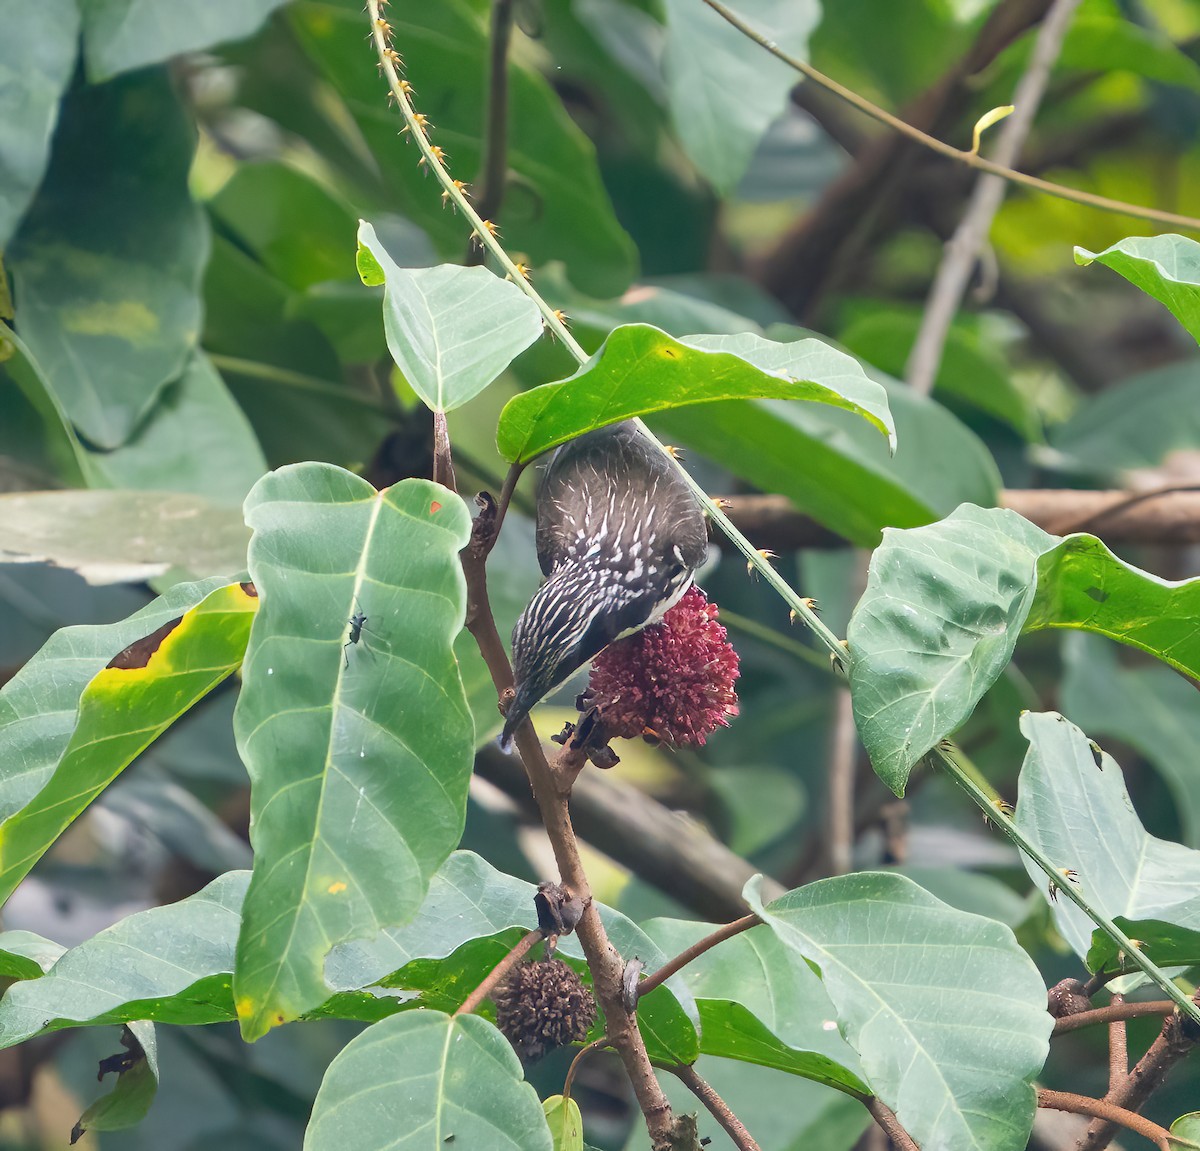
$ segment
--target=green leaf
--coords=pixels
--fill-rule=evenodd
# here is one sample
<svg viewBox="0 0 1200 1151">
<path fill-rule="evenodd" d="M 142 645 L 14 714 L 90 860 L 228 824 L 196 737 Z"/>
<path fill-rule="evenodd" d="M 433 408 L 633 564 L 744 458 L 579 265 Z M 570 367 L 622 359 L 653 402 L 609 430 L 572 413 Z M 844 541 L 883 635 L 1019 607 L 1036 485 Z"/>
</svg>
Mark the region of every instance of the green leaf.
<svg viewBox="0 0 1200 1151">
<path fill-rule="evenodd" d="M 847 636 L 852 658 L 850 680 L 856 725 L 877 774 L 898 795 L 903 794 L 911 768 L 941 739 L 958 728 L 1007 665 L 1034 599 L 1036 559 L 1055 539 L 1011 511 L 964 506 L 944 520 L 921 528 L 885 531 L 884 542 L 872 557 L 866 590 L 851 619 Z"/>
<path fill-rule="evenodd" d="M 122 446 L 112 451 L 93 453 L 90 461 L 96 484 L 187 493 L 238 509 L 250 488 L 268 468 L 251 424 L 207 356 L 199 351 L 193 355 L 181 376 L 167 385 L 139 427 Z M 230 570 L 237 571 L 245 567 L 242 559 Z"/>
<path fill-rule="evenodd" d="M 54 775 L 76 729 L 81 696 L 92 679 L 123 649 L 183 615 L 225 584 L 225 579 L 212 579 L 198 583 L 179 584 L 135 614 L 114 624 L 74 626 L 58 630 L 46 643 L 0 690 L 0 820 L 7 819 L 26 805 Z"/>
<path fill-rule="evenodd" d="M 39 979 L 57 960 L 65 950 L 62 946 L 31 932 L 22 930 L 0 931 L 0 976 L 18 980 Z"/>
<path fill-rule="evenodd" d="M 765 130 L 786 108 L 789 93 L 801 78 L 789 65 L 773 57 L 707 6 L 698 8 L 687 0 L 666 0 L 668 34 L 663 62 L 671 108 L 679 137 L 690 158 L 720 192 L 731 192 L 744 174 Z M 737 15 L 788 54 L 807 60 L 808 38 L 821 19 L 821 7 L 813 0 L 785 3 L 774 0 L 739 0 Z"/>
<path fill-rule="evenodd" d="M 422 993 L 404 1006 L 454 1011 L 524 933 L 535 925 L 534 886 L 498 870 L 477 855 L 456 850 L 432 879 L 426 899 L 415 917 L 403 927 L 386 929 L 372 939 L 360 939 L 333 948 L 324 971 L 329 987 L 341 994 L 380 983 L 387 988 Z M 639 1022 L 652 1058 L 671 1063 L 689 1063 L 698 1056 L 695 1003 L 678 975 L 639 1001 Z M 612 943 L 623 956 L 638 956 L 651 971 L 665 963 L 667 957 L 637 925 L 620 913 L 601 905 L 600 916 Z M 561 937 L 557 954 L 568 961 L 589 985 L 591 978 L 576 935 Z M 593 1038 L 603 1030 L 598 1024 Z"/>
<path fill-rule="evenodd" d="M 153 492 L 67 490 L 0 495 L 0 533 L 5 543 L 0 553 L 6 562 L 48 562 L 79 573 L 91 583 L 136 582 L 151 579 L 176 566 L 200 576 L 243 570 L 248 535 L 240 516 L 199 497 Z"/>
<path fill-rule="evenodd" d="M 1176 1144 L 1186 1147 L 1200 1147 L 1200 1110 L 1179 1116 L 1172 1124 L 1169 1132 Z M 1185 1140 L 1190 1142 L 1180 1142 Z"/>
<path fill-rule="evenodd" d="M 40 477 L 39 486 L 86 486 L 95 478 L 92 457 L 79 441 L 62 405 L 26 346 L 12 330 L 0 321 L 0 351 L 11 349 L 9 356 L 0 355 L 0 381 L 12 381 L 16 388 L 0 388 L 0 450 L 29 477 Z"/>
<path fill-rule="evenodd" d="M 1158 919 L 1131 920 L 1121 915 L 1113 918 L 1116 926 L 1161 968 L 1194 966 L 1200 963 L 1200 930 L 1184 928 Z M 1092 940 L 1085 961 L 1088 970 L 1093 973 L 1121 974 L 1140 970 L 1122 955 L 1116 943 L 1107 933 L 1098 928 L 1093 931 Z"/>
<path fill-rule="evenodd" d="M 755 880 L 747 888 L 747 900 L 785 944 L 819 972 L 845 1038 L 859 1054 L 870 1089 L 892 1108 L 913 1139 L 923 1147 L 983 1148 L 1024 1146 L 1036 1110 L 1032 1081 L 1044 1064 L 1052 1022 L 1045 1009 L 1045 986 L 1037 970 L 1008 928 L 990 920 L 954 910 L 899 875 L 863 873 L 815 882 L 762 907 Z"/>
<path fill-rule="evenodd" d="M 280 282 L 299 292 L 324 281 L 348 279 L 353 273 L 348 254 L 358 224 L 350 207 L 312 177 L 282 162 L 271 161 L 241 164 L 208 205 L 212 213 Z"/>
<path fill-rule="evenodd" d="M 1112 5 L 1112 12 L 1082 10 L 1072 19 L 1055 68 L 1097 73 L 1128 72 L 1145 81 L 1156 81 L 1200 92 L 1200 66 L 1158 28 L 1143 26 Z M 1027 65 L 1033 49 L 1032 37 L 1024 37 L 1001 56 L 996 66 L 1004 80 L 1019 76 Z"/>
<path fill-rule="evenodd" d="M 85 1132 L 119 1130 L 134 1126 L 144 1118 L 155 1098 L 159 1080 L 156 1037 L 153 1023 L 139 1021 L 128 1022 L 122 1037 L 122 1045 L 127 1049 L 116 1058 L 130 1059 L 128 1065 L 118 1068 L 116 1087 L 87 1108 L 71 1132 L 71 1144 L 75 1143 Z M 108 1068 L 102 1063 L 99 1077 L 101 1081 Z"/>
<path fill-rule="evenodd" d="M 1081 247 L 1075 247 L 1075 263 L 1082 265 L 1099 262 L 1113 269 L 1136 286 L 1166 306 L 1195 339 L 1200 340 L 1200 243 L 1179 235 L 1166 234 L 1152 237 L 1129 237 L 1096 254 Z"/>
<path fill-rule="evenodd" d="M 1119 560 L 1097 537 L 1080 534 L 1057 540 L 1009 510 L 985 510 L 964 505 L 942 522 L 921 528 L 888 532 L 872 560 L 867 587 L 847 630 L 853 659 L 850 674 L 856 724 L 878 774 L 898 794 L 902 794 L 912 767 L 940 740 L 959 728 L 1009 661 L 1020 632 L 1052 628 L 1077 628 L 1094 632 L 1148 652 L 1188 675 L 1200 677 L 1200 636 L 1178 624 L 1200 614 L 1200 579 L 1168 582 Z"/>
<path fill-rule="evenodd" d="M 1035 408 L 1013 381 L 1008 367 L 967 328 L 958 324 L 948 331 L 935 384 L 936 394 L 943 400 L 956 400 L 1005 423 L 1028 441 L 1037 441 L 1043 437 Z M 864 316 L 839 333 L 839 342 L 859 358 L 898 378 L 903 378 L 906 364 L 921 322 L 918 314 L 887 310 Z"/>
<path fill-rule="evenodd" d="M 1122 668 L 1111 645 L 1084 635 L 1067 637 L 1063 652 L 1065 671 L 1061 686 L 1061 709 L 1068 719 L 1095 737 L 1116 739 L 1134 748 L 1152 764 L 1169 787 L 1181 827 L 1183 842 L 1200 848 L 1200 696 L 1191 682 L 1165 667 L 1150 666 Z"/>
<path fill-rule="evenodd" d="M 359 224 L 358 243 L 372 254 L 385 276 L 384 321 L 389 351 L 408 382 L 426 405 L 435 411 L 450 411 L 475 397 L 506 368 L 513 358 L 538 339 L 543 329 L 538 308 L 517 286 L 480 267 L 464 267 L 448 264 L 426 269 L 404 269 L 398 266 L 378 239 L 372 225 L 364 221 Z"/>
<path fill-rule="evenodd" d="M 4 13 L 5 34 L 0 44 L 0 72 L 6 79 L 0 91 L 0 152 L 0 251 L 4 250 L 40 183 L 48 157 L 61 96 L 69 83 L 73 71 L 80 16 L 75 0 L 47 0 L 41 3 L 15 6 Z"/>
<path fill-rule="evenodd" d="M 1200 930 L 1200 852 L 1148 835 L 1134 811 L 1118 764 L 1058 713 L 1027 713 L 1021 717 L 1021 730 L 1031 744 L 1021 770 L 1015 820 L 1022 831 L 1056 866 L 1072 869 L 1089 900 L 1110 919 L 1119 915 L 1131 920 L 1159 919 L 1189 930 Z M 1057 928 L 1082 960 L 1092 947 L 1094 924 L 1074 903 L 1060 897 L 1053 905 Z M 1046 896 L 1049 883 L 1042 871 L 1023 856 L 1031 881 Z"/>
<path fill-rule="evenodd" d="M 552 1140 L 537 1092 L 524 1081 L 520 1063 L 508 1041 L 487 1021 L 473 1014 L 454 1018 L 431 1012 L 399 1014 L 372 1026 L 349 1043 L 330 1064 L 315 1101 L 304 1141 L 305 1151 L 381 1151 L 399 1146 L 415 1151 L 444 1151 L 455 1144 L 497 1151 L 552 1151 Z"/>
<path fill-rule="evenodd" d="M 1063 539 L 1038 559 L 1038 590 L 1024 628 L 1030 631 L 1046 628 L 1081 628 L 1145 651 L 1190 676 L 1200 679 L 1200 633 L 1179 623 L 1200 616 L 1200 578 L 1172 582 L 1136 568 L 1115 556 L 1100 539 L 1081 533 Z"/>
<path fill-rule="evenodd" d="M 1160 467 L 1173 451 L 1190 452 L 1200 450 L 1200 361 L 1191 358 L 1133 376 L 1097 395 L 1089 397 L 1069 419 L 1052 430 L 1049 440 L 1054 453 L 1050 461 L 1057 470 L 1067 470 L 1097 479 L 1102 485 L 1130 487 L 1130 471 Z M 1137 411 L 1137 419 L 1128 418 L 1133 409 Z"/>
<path fill-rule="evenodd" d="M 461 838 L 474 745 L 473 727 L 451 648 L 465 615 L 465 588 L 458 553 L 469 538 L 469 514 L 457 495 L 425 480 L 405 480 L 381 493 L 353 474 L 322 464 L 287 467 L 264 477 L 247 498 L 246 520 L 254 530 L 248 566 L 263 603 L 249 640 L 234 730 L 252 781 L 252 840 L 255 864 L 239 941 L 235 991 L 243 1033 L 250 1040 L 324 1002 L 329 995 L 321 971 L 333 945 L 403 923 L 419 909 L 430 879 Z M 356 644 L 346 642 L 351 617 L 364 616 Z"/>
<path fill-rule="evenodd" d="M 111 83 L 76 91 L 65 101 L 51 161 L 36 200 L 8 252 L 18 300 L 21 335 L 72 421 L 96 446 L 112 449 L 125 442 L 163 387 L 181 373 L 197 341 L 201 315 L 199 285 L 208 248 L 204 217 L 188 194 L 187 182 L 195 132 L 168 77 L 164 71 L 143 71 Z"/>
<path fill-rule="evenodd" d="M 179 619 L 134 642 L 94 676 L 82 692 L 71 738 L 54 772 L 39 790 L 0 824 L 0 902 L 7 900 L 16 886 L 68 826 L 154 739 L 237 668 L 241 661 L 257 602 L 240 583 L 218 588 Z"/>
<path fill-rule="evenodd" d="M 14 984 L 0 1001 L 0 1046 L 11 1047 L 36 1035 L 80 1025 L 95 1026 L 144 1020 L 181 1025 L 196 1025 L 231 1020 L 234 1015 L 230 982 L 240 914 L 250 872 L 228 872 L 188 899 L 133 914 L 64 953 L 43 977 Z"/>
<path fill-rule="evenodd" d="M 915 395 L 906 386 L 881 380 L 896 424 L 898 445 L 894 458 L 889 456 L 886 442 L 863 419 L 823 404 L 790 404 L 774 401 L 738 402 L 672 410 L 651 418 L 652 425 L 674 439 L 707 455 L 757 487 L 786 495 L 796 506 L 853 543 L 863 546 L 877 546 L 884 526 L 913 527 L 945 515 L 964 502 L 992 504 L 998 499 L 1001 477 L 983 442 L 931 398 Z"/>
<path fill-rule="evenodd" d="M 561 1095 L 555 1095 L 543 1101 L 543 1109 L 552 1140 L 553 1151 L 584 1151 L 582 1116 L 578 1106 L 573 1099 L 565 1098 Z"/>
<path fill-rule="evenodd" d="M 562 260 L 572 281 L 582 289 L 600 296 L 617 295 L 627 287 L 636 270 L 637 255 L 633 243 L 617 221 L 601 178 L 593 145 L 568 114 L 558 94 L 536 70 L 518 61 L 509 61 L 508 185 L 504 202 L 503 233 L 508 250 L 525 253 L 534 267 Z M 397 111 L 388 105 L 385 83 L 371 64 L 364 65 L 364 40 L 370 29 L 359 0 L 297 0 L 290 8 L 293 26 L 306 50 L 345 101 L 384 178 L 395 207 L 426 230 L 444 259 L 461 259 L 469 237 L 461 219 L 443 208 L 438 190 L 413 150 L 398 145 L 397 134 L 403 125 Z M 433 120 L 433 141 L 447 149 L 451 171 L 466 178 L 481 170 L 482 109 L 488 104 L 486 83 L 489 40 L 484 21 L 465 0 L 441 0 L 433 4 L 396 5 L 388 14 L 394 44 L 404 59 L 406 76 L 419 96 L 418 107 Z"/>
<path fill-rule="evenodd" d="M 170 0 L 87 0 L 82 4 L 84 21 L 84 52 L 89 80 L 94 84 L 130 70 L 161 62 L 180 54 L 209 48 L 226 41 L 245 38 L 258 29 L 273 10 L 281 6 L 287 0 L 208 0 L 185 19 L 180 19 L 177 6 Z"/>
<path fill-rule="evenodd" d="M 860 1097 L 871 1095 L 857 1054 L 844 1040 L 834 1024 L 837 1014 L 817 974 L 767 926 L 751 928 L 705 953 L 682 969 L 682 979 L 695 997 L 701 1019 L 700 1052 L 787 1071 Z M 716 925 L 657 918 L 644 924 L 647 933 L 667 955 L 679 953 L 713 931 Z"/>
<path fill-rule="evenodd" d="M 855 360 L 813 339 L 782 345 L 754 335 L 699 336 L 680 341 L 649 325 L 633 324 L 614 328 L 599 351 L 570 379 L 522 393 L 508 402 L 502 412 L 497 433 L 498 449 L 507 460 L 524 462 L 591 429 L 625 419 L 690 405 L 757 397 L 812 400 L 854 412 L 869 421 L 894 444 L 895 434 L 883 389 L 865 376 Z"/>
</svg>

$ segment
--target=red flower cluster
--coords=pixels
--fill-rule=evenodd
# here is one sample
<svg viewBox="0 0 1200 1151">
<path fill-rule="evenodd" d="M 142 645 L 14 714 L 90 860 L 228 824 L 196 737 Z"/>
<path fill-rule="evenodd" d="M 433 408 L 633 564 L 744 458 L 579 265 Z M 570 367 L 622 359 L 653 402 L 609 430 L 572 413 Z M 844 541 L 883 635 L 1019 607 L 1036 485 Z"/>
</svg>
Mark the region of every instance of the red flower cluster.
<svg viewBox="0 0 1200 1151">
<path fill-rule="evenodd" d="M 717 622 L 717 609 L 694 584 L 660 622 L 613 644 L 594 660 L 588 687 L 578 701 L 581 711 L 597 706 L 605 733 L 613 737 L 632 738 L 643 735 L 677 746 L 703 746 L 707 736 L 739 712 L 735 683 L 739 675 L 739 657 L 726 637 L 726 629 Z"/>
</svg>

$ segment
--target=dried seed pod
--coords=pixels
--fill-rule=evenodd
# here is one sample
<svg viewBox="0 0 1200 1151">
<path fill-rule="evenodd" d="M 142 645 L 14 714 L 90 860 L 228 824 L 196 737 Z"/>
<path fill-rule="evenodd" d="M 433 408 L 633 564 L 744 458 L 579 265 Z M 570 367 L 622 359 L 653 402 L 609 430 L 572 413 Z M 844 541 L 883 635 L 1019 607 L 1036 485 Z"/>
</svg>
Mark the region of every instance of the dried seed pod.
<svg viewBox="0 0 1200 1151">
<path fill-rule="evenodd" d="M 524 1059 L 533 1062 L 557 1047 L 584 1040 L 597 1017 L 597 1009 L 591 993 L 574 970 L 561 960 L 555 959 L 519 965 L 491 996 L 497 1007 L 497 1025 Z"/>
</svg>

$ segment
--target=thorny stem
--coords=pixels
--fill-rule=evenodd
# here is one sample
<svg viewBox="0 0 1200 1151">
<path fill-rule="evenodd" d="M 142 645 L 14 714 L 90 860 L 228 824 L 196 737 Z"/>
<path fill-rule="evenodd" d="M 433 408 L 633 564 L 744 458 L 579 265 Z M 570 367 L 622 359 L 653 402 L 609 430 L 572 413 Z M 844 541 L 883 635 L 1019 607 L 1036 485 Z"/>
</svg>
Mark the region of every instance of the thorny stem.
<svg viewBox="0 0 1200 1151">
<path fill-rule="evenodd" d="M 958 761 L 958 749 L 954 748 L 952 753 L 939 744 L 932 753 L 1000 830 L 1041 869 L 1051 882 L 1056 884 L 1060 898 L 1066 898 L 1075 904 L 1120 947 L 1129 962 L 1136 966 L 1166 993 L 1183 1014 L 1200 1024 L 1200 1005 L 1190 998 L 1084 894 L 1081 882 L 1065 882 L 1061 871 L 1024 834 L 1005 811 L 995 803 L 994 799 Z"/>
<path fill-rule="evenodd" d="M 888 112 L 814 68 L 806 62 L 790 55 L 741 19 L 718 0 L 702 0 L 730 24 L 774 56 L 872 118 L 928 148 L 963 164 L 1050 195 L 1106 211 L 1119 213 L 1200 232 L 1200 219 L 1112 199 L 1059 184 L 1026 174 L 945 143 Z"/>
<path fill-rule="evenodd" d="M 720 943 L 763 922 L 756 913 L 752 913 L 720 927 L 683 951 L 639 983 L 638 988 L 639 998 L 649 993 L 703 953 Z"/>
<path fill-rule="evenodd" d="M 1102 1119 L 1109 1123 L 1120 1125 L 1152 1141 L 1163 1151 L 1170 1151 L 1170 1134 L 1166 1129 L 1139 1115 L 1109 1102 L 1071 1093 L 1039 1089 L 1037 1097 L 1037 1106 Z"/>
<path fill-rule="evenodd" d="M 697 1073 L 692 1065 L 676 1065 L 668 1069 L 693 1092 L 709 1111 L 729 1136 L 739 1151 L 761 1151 L 759 1146 L 742 1123 L 714 1089 Z"/>
<path fill-rule="evenodd" d="M 456 183 L 431 145 L 425 128 L 417 121 L 415 112 L 390 53 L 391 49 L 380 23 L 379 0 L 367 0 L 374 42 L 392 97 L 421 153 L 423 161 L 434 173 L 446 198 L 466 219 L 480 244 L 492 255 L 511 281 L 515 283 L 538 308 L 545 326 L 581 365 L 587 363 L 588 355 L 572 335 L 558 313 L 545 301 L 510 257 L 484 218 L 473 208 L 461 187 Z M 798 595 L 741 533 L 703 489 L 653 434 L 639 421 L 643 431 L 671 460 L 711 518 L 762 577 L 804 622 L 844 668 L 849 664 L 848 652 L 831 630 L 820 620 L 807 601 Z"/>
<path fill-rule="evenodd" d="M 1172 1000 L 1158 1000 L 1156 1001 L 1114 1003 L 1106 1006 L 1061 1017 L 1056 1020 L 1052 1034 L 1056 1036 L 1090 1026 L 1113 1023 L 1112 1021 L 1173 1014 L 1176 1006 Z"/>
<path fill-rule="evenodd" d="M 472 1013 L 490 994 L 495 987 L 545 935 L 540 929 L 534 929 L 527 933 L 491 971 L 454 1013 L 455 1016 Z"/>
</svg>

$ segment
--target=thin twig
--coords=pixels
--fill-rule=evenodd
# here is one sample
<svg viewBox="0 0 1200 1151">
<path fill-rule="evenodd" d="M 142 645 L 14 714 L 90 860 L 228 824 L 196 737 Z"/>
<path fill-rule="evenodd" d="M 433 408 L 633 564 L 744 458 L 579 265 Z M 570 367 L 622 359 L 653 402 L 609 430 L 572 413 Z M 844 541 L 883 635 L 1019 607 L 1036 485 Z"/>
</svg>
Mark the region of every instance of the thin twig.
<svg viewBox="0 0 1200 1151">
<path fill-rule="evenodd" d="M 531 948 L 544 938 L 543 932 L 538 928 L 527 933 L 489 973 L 479 985 L 475 988 L 454 1013 L 455 1016 L 472 1013 L 487 998 L 498 983 L 521 961 Z"/>
<path fill-rule="evenodd" d="M 718 928 L 674 957 L 642 981 L 638 987 L 639 999 L 653 990 L 699 956 L 718 944 L 762 923 L 760 917 L 754 912 Z"/>
<path fill-rule="evenodd" d="M 566 1099 L 570 1099 L 574 1081 L 578 1070 L 586 1056 L 599 1049 L 610 1044 L 606 1034 L 583 1046 L 575 1055 L 568 1069 L 561 1094 Z"/>
<path fill-rule="evenodd" d="M 508 57 L 513 21 L 514 0 L 492 0 L 489 59 L 488 93 L 481 173 L 477 183 L 479 213 L 486 219 L 497 219 L 505 193 L 507 171 L 508 99 Z"/>
<path fill-rule="evenodd" d="M 1009 168 L 967 151 L 953 147 L 907 123 L 820 72 L 807 63 L 782 51 L 778 46 L 742 20 L 717 0 L 703 0 L 727 21 L 774 56 L 842 98 L 867 115 L 889 126 L 899 133 L 940 154 L 977 169 L 1054 196 L 1110 212 L 1115 212 L 1200 232 L 1200 219 L 1112 199 L 1051 182 Z"/>
<path fill-rule="evenodd" d="M 984 174 L 977 180 L 960 223 L 945 248 L 908 361 L 906 375 L 909 386 L 919 394 L 931 393 L 943 355 L 945 340 L 1006 189 L 1006 179 L 994 174 Z M 1071 20 L 1080 0 L 1055 0 L 1039 30 L 1031 59 L 1016 88 L 1013 99 L 1015 109 L 998 131 L 994 162 L 1009 167 L 1015 162 L 1032 125 Z"/>
<path fill-rule="evenodd" d="M 899 1151 L 921 1151 L 920 1147 L 904 1128 L 893 1111 L 876 1096 L 872 1096 L 864 1101 L 866 1107 L 879 1126 Z"/>
<path fill-rule="evenodd" d="M 1125 1020 L 1146 1017 L 1171 1015 L 1175 1009 L 1175 1005 L 1170 999 L 1140 1002 L 1124 1002 L 1081 1012 L 1056 1019 L 1052 1034 L 1056 1036 L 1091 1026 L 1108 1024 L 1116 1020 Z"/>
<path fill-rule="evenodd" d="M 1170 1151 L 1169 1133 L 1166 1129 L 1135 1113 L 1109 1102 L 1071 1093 L 1039 1089 L 1037 1095 L 1037 1106 L 1099 1118 L 1109 1124 L 1122 1126 L 1152 1141 L 1163 1151 Z"/>
<path fill-rule="evenodd" d="M 711 1086 L 697 1073 L 692 1065 L 676 1065 L 668 1069 L 690 1089 L 709 1111 L 729 1136 L 739 1151 L 761 1151 L 759 1146 L 739 1119 Z"/>
</svg>

